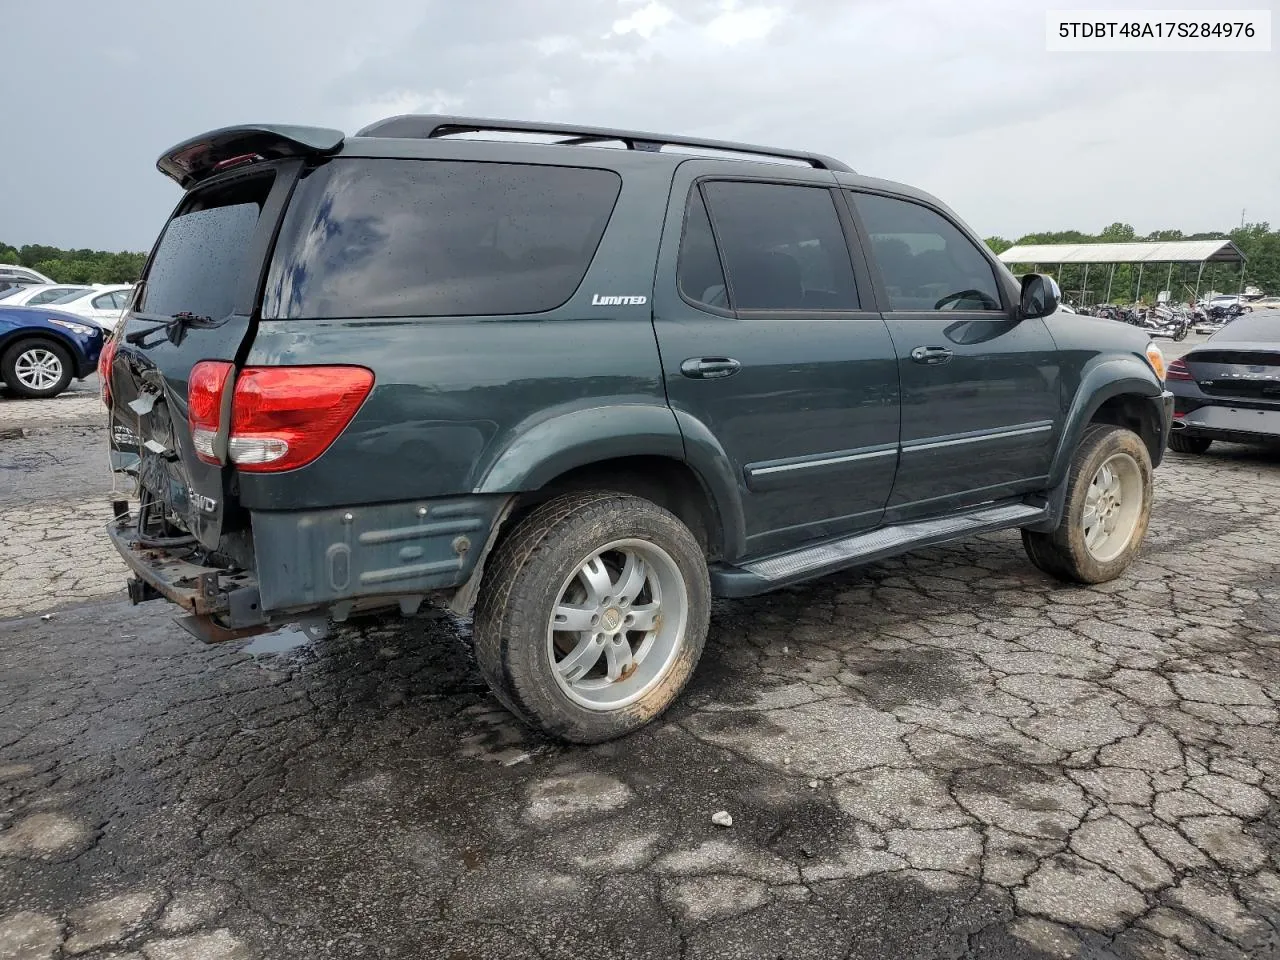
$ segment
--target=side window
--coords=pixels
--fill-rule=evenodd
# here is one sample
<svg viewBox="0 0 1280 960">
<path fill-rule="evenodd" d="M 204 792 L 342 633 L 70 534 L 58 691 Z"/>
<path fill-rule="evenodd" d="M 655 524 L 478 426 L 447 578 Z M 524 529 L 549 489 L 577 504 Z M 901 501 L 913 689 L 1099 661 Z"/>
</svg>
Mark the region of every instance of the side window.
<svg viewBox="0 0 1280 960">
<path fill-rule="evenodd" d="M 796 310 L 811 311 L 859 309 L 859 302 L 850 256 L 831 193 L 824 188 L 764 183 L 717 181 L 702 185 L 727 272 L 731 307 L 736 310 Z"/>
<path fill-rule="evenodd" d="M 116 309 L 113 292 L 96 297 L 92 301 L 92 305 L 94 309 L 103 310 L 111 310 Z"/>
<path fill-rule="evenodd" d="M 34 306 L 48 303 L 65 295 L 66 290 L 51 289 L 39 293 L 35 295 L 28 301 L 28 305 Z"/>
<path fill-rule="evenodd" d="M 897 311 L 966 310 L 1002 310 L 1001 298 L 992 267 L 973 242 L 943 216 L 924 206 L 905 200 L 870 194 L 853 193 L 854 202 L 870 236 L 874 255 L 886 285 L 891 309 Z"/>
<path fill-rule="evenodd" d="M 682 295 L 690 301 L 727 309 L 729 305 L 724 273 L 704 201 L 696 186 L 691 191 L 686 208 L 684 228 L 677 264 L 677 282 Z"/>
<path fill-rule="evenodd" d="M 131 291 L 117 291 L 113 294 L 116 309 L 123 310 L 128 307 L 131 295 Z"/>
</svg>

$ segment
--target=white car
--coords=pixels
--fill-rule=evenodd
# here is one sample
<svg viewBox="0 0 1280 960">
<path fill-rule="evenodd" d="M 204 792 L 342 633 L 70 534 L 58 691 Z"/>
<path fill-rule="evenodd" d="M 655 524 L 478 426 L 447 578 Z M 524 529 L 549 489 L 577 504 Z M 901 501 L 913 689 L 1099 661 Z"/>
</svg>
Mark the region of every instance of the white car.
<svg viewBox="0 0 1280 960">
<path fill-rule="evenodd" d="M 33 284 L 51 284 L 55 282 L 50 278 L 30 268 L 9 264 L 0 264 L 0 291 Z"/>
<path fill-rule="evenodd" d="M 33 284 L 0 292 L 0 302 L 6 306 L 32 306 L 47 305 L 68 296 L 94 290 L 90 286 L 79 284 Z"/>
<path fill-rule="evenodd" d="M 103 329 L 112 330 L 132 298 L 133 285 L 112 285 L 95 287 L 73 293 L 45 305 L 55 306 L 58 310 L 80 315 L 90 320 Z"/>
</svg>

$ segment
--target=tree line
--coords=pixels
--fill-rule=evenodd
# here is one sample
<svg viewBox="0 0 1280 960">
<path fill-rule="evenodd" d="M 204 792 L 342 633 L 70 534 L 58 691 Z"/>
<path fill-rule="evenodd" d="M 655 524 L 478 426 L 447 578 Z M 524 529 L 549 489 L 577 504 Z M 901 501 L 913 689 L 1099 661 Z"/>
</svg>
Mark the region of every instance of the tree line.
<svg viewBox="0 0 1280 960">
<path fill-rule="evenodd" d="M 1271 295 L 1280 294 L 1280 230 L 1271 230 L 1267 222 L 1246 224 L 1225 234 L 1220 232 L 1185 234 L 1179 230 L 1160 230 L 1139 237 L 1131 225 L 1117 221 L 1096 235 L 1070 230 L 1027 234 L 1014 242 L 996 235 L 985 240 L 997 255 L 1017 243 L 1032 244 L 1231 239 L 1247 258 L 1243 280 Z M 1171 289 L 1175 299 L 1187 299 L 1195 288 L 1199 264 L 1174 264 L 1171 272 L 1166 264 L 1147 265 L 1139 276 L 1138 265 L 1120 264 L 1112 275 L 1108 265 L 1092 265 L 1087 279 L 1084 264 L 1065 264 L 1057 281 L 1068 298 L 1097 302 L 1105 298 L 1120 303 L 1138 299 L 1153 300 L 1160 290 Z M 133 283 L 139 278 L 147 254 L 139 252 L 117 252 L 83 249 L 68 250 L 34 243 L 17 247 L 0 242 L 0 262 L 31 267 L 61 283 Z M 1241 269 L 1234 264 L 1206 264 L 1200 280 L 1200 291 L 1234 292 L 1240 287 Z M 1042 269 L 1057 271 L 1057 264 L 1041 264 Z"/>
<path fill-rule="evenodd" d="M 1200 274 L 1200 264 L 1158 264 L 1117 264 L 1113 275 L 1108 264 L 1091 264 L 1087 276 L 1084 264 L 1064 264 L 1056 278 L 1067 299 L 1092 303 L 1107 300 L 1114 302 L 1154 301 L 1160 291 L 1170 290 L 1175 301 L 1184 301 L 1193 296 L 1198 276 L 1201 295 L 1211 290 L 1226 293 L 1237 293 L 1242 284 L 1259 288 L 1269 295 L 1280 295 L 1280 230 L 1271 230 L 1268 222 L 1248 223 L 1232 231 L 1186 234 L 1179 230 L 1159 230 L 1140 237 L 1131 225 L 1117 221 L 1095 235 L 1072 230 L 1028 234 L 1013 242 L 997 235 L 986 239 L 988 246 L 998 255 L 1016 244 L 1056 244 L 1229 239 L 1240 249 L 1247 261 L 1242 272 L 1238 264 L 1207 263 Z M 1041 263 L 1041 270 L 1058 274 L 1057 263 Z"/>
<path fill-rule="evenodd" d="M 135 282 L 140 276 L 147 254 L 139 252 L 115 252 L 85 249 L 66 250 L 52 246 L 33 244 L 16 247 L 0 242 L 0 263 L 21 265 L 35 270 L 60 283 L 90 284 L 95 283 L 114 284 Z"/>
</svg>

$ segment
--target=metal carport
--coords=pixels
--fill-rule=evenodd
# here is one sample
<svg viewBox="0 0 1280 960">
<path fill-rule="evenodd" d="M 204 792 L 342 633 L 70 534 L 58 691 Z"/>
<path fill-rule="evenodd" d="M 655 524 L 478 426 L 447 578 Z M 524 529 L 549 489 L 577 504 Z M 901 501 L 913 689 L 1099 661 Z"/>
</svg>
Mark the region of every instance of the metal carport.
<svg viewBox="0 0 1280 960">
<path fill-rule="evenodd" d="M 1105 302 L 1109 302 L 1116 264 L 1139 264 L 1138 279 L 1134 299 L 1140 299 L 1142 273 L 1147 264 L 1169 264 L 1169 271 L 1165 289 L 1171 289 L 1174 264 L 1199 263 L 1195 286 L 1195 296 L 1197 300 L 1205 265 L 1209 263 L 1231 263 L 1240 265 L 1240 288 L 1243 292 L 1246 258 L 1236 245 L 1227 239 L 1137 242 L 1053 244 L 1016 244 L 998 255 L 1006 265 L 1023 264 L 1032 266 L 1057 264 L 1060 278 L 1064 264 L 1084 264 L 1084 278 L 1081 291 L 1082 300 L 1086 292 L 1089 267 L 1094 264 L 1110 264 Z"/>
</svg>

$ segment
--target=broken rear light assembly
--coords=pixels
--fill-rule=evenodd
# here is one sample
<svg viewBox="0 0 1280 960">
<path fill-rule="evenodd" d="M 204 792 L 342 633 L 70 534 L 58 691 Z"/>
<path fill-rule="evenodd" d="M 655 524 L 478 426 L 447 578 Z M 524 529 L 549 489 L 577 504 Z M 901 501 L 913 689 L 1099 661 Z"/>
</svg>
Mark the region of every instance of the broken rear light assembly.
<svg viewBox="0 0 1280 960">
<path fill-rule="evenodd" d="M 235 378 L 228 412 L 225 393 L 235 367 L 224 361 L 202 361 L 193 368 L 188 383 L 189 425 L 196 454 L 204 463 L 221 464 L 228 460 L 247 472 L 279 472 L 299 468 L 317 459 L 345 429 L 372 389 L 375 375 L 368 368 L 353 366 L 295 366 L 245 367 Z M 225 415 L 230 414 L 225 460 L 216 444 Z"/>
<path fill-rule="evenodd" d="M 110 409 L 111 403 L 110 382 L 111 370 L 117 350 L 118 344 L 116 338 L 112 337 L 106 341 L 101 350 L 98 360 L 97 370 L 99 377 L 102 401 Z"/>
</svg>

